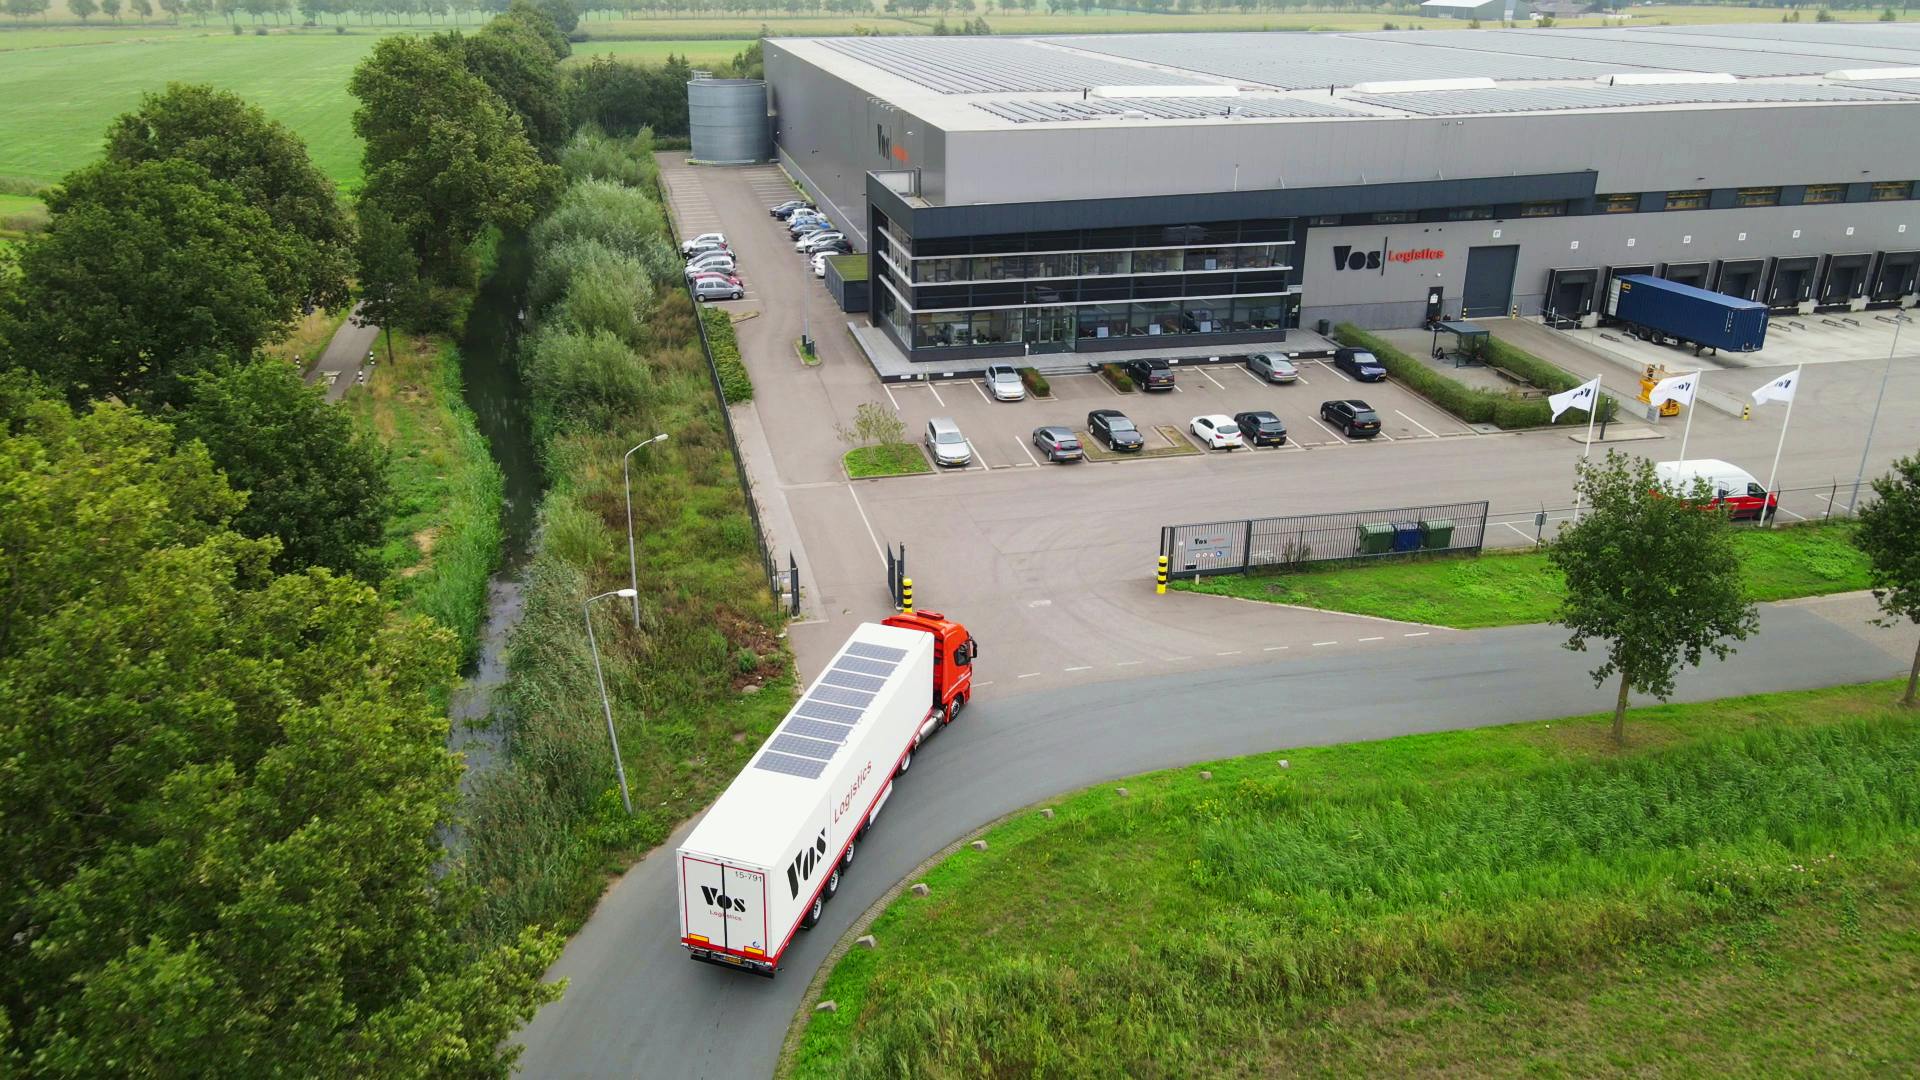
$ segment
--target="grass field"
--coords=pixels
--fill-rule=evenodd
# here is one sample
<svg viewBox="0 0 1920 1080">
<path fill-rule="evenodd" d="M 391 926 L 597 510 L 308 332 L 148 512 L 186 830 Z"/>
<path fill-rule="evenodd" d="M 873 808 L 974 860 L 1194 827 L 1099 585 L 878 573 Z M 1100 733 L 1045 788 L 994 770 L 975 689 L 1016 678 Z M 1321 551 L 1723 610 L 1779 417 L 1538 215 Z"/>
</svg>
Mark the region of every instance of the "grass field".
<svg viewBox="0 0 1920 1080">
<path fill-rule="evenodd" d="M 932 467 L 915 444 L 904 443 L 858 447 L 844 454 L 844 465 L 850 479 L 859 479 L 919 474 L 932 471 Z"/>
<path fill-rule="evenodd" d="M 1310 607 L 1460 628 L 1472 628 L 1542 622 L 1554 617 L 1564 585 L 1542 552 L 1527 551 L 1344 566 L 1279 575 L 1225 576 L 1175 582 L 1174 587 L 1186 591 Z M 1835 524 L 1740 530 L 1735 539 L 1744 560 L 1748 596 L 1759 602 L 1867 589 L 1867 558 L 1849 541 L 1850 526 Z"/>
<path fill-rule="evenodd" d="M 569 63 L 582 63 L 592 57 L 610 55 L 627 62 L 652 65 L 663 64 L 669 55 L 684 56 L 694 68 L 709 68 L 730 61 L 750 45 L 750 41 L 738 39 L 714 40 L 591 40 L 577 44 Z"/>
<path fill-rule="evenodd" d="M 1893 682 L 1634 710 L 1630 752 L 1613 751 L 1602 716 L 1259 755 L 1135 777 L 1053 800 L 1053 818 L 1025 812 L 986 832 L 987 851 L 964 848 L 924 874 L 930 896 L 902 895 L 871 926 L 879 948 L 847 952 L 823 985 L 838 1011 L 810 1014 L 787 1074 L 803 1076 L 1410 1074 L 1869 1075 L 1910 1065 L 1920 1040 L 1920 1014 L 1909 1005 L 1920 966 L 1920 714 L 1896 708 Z"/>
</svg>

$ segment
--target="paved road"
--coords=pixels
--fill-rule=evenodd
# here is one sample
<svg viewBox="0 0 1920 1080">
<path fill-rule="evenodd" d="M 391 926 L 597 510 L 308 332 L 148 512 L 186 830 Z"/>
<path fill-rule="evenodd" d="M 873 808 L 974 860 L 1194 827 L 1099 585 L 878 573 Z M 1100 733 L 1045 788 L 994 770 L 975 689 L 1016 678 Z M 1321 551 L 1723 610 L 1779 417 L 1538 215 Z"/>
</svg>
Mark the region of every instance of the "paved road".
<svg viewBox="0 0 1920 1080">
<path fill-rule="evenodd" d="M 770 981 L 693 963 L 679 950 L 669 843 L 620 879 L 550 973 L 572 980 L 564 999 L 547 1007 L 522 1034 L 524 1074 L 536 1077 L 742 1078 L 770 1075 L 791 1017 L 823 955 L 863 909 L 928 855 L 999 815 L 1064 790 L 1151 769 L 1290 746 L 1359 740 L 1597 711 L 1610 707 L 1610 690 L 1594 688 L 1584 673 L 1591 659 L 1562 650 L 1558 632 L 1536 626 L 1456 634 L 1445 640 L 1386 652 L 1308 650 L 1278 661 L 1120 682 L 1074 685 L 1007 698 L 984 691 L 961 724 L 928 744 L 887 809 L 818 930 L 799 938 L 780 977 Z M 1904 673 L 1912 637 L 1869 627 L 1870 602 L 1858 594 L 1767 607 L 1760 632 L 1733 659 L 1681 677 L 1678 698 L 1685 700 L 1860 681 Z"/>
<path fill-rule="evenodd" d="M 358 305 L 336 332 L 319 360 L 307 374 L 306 381 L 310 384 L 327 385 L 326 400 L 330 403 L 337 402 L 354 386 L 379 333 L 379 328 L 359 321 L 357 317 L 359 309 Z"/>
</svg>

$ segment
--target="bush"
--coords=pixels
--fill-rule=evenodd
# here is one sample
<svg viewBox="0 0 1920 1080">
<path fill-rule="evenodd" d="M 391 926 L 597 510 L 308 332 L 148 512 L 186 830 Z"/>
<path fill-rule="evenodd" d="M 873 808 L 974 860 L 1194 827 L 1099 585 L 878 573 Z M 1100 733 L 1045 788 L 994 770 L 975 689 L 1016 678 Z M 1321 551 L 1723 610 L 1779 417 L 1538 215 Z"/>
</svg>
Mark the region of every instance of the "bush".
<svg viewBox="0 0 1920 1080">
<path fill-rule="evenodd" d="M 587 127 L 578 132 L 560 153 L 559 164 L 569 181 L 594 180 L 611 182 L 634 188 L 650 189 L 656 181 L 658 172 L 650 151 L 651 135 L 645 131 L 629 140 L 606 135 L 595 128 Z"/>
<path fill-rule="evenodd" d="M 729 404 L 745 402 L 752 399 L 753 389 L 750 378 L 744 366 L 731 320 L 725 312 L 711 307 L 701 310 L 700 316 L 706 328 L 706 335 L 713 363 L 718 373 L 724 396 Z"/>
<path fill-rule="evenodd" d="M 650 279 L 638 273 L 614 275 L 597 273 L 579 276 L 572 281 L 564 296 L 551 310 L 551 320 L 584 333 L 604 332 L 612 334 L 634 345 L 640 345 L 647 334 L 642 314 L 654 304 L 655 291 Z"/>
<path fill-rule="evenodd" d="M 619 336 L 604 330 L 583 330 L 549 325 L 522 342 L 520 367 L 532 398 L 536 445 L 547 445 L 564 426 L 581 425 L 594 430 L 606 428 L 618 416 L 639 411 L 650 391 L 651 369 L 643 365 Z"/>
<path fill-rule="evenodd" d="M 650 240 L 667 236 L 663 213 L 645 191 L 607 180 L 584 179 L 575 182 L 563 192 L 551 213 L 536 224 L 530 234 L 536 255 L 542 256 L 562 242 L 575 239 L 595 238 L 607 247 L 641 258 Z"/>
<path fill-rule="evenodd" d="M 1037 397 L 1043 397 L 1050 396 L 1050 385 L 1044 376 L 1035 369 L 1030 367 L 1023 367 L 1018 370 L 1022 381 L 1028 392 Z"/>
<path fill-rule="evenodd" d="M 1370 350 L 1393 378 L 1466 423 L 1490 423 L 1507 430 L 1552 424 L 1552 408 L 1544 398 L 1524 398 L 1512 393 L 1470 387 L 1439 372 L 1383 340 L 1344 322 L 1335 329 L 1334 338 L 1342 344 Z M 1554 392 L 1568 390 L 1581 382 L 1541 359 L 1491 337 L 1488 345 L 1491 362 L 1524 377 L 1535 386 Z M 1599 419 L 1612 419 L 1615 402 L 1603 395 Z M 1585 413 L 1577 414 L 1584 423 Z"/>
<path fill-rule="evenodd" d="M 1106 363 L 1099 366 L 1099 371 L 1115 389 L 1123 393 L 1131 392 L 1136 388 L 1128 372 L 1119 363 Z"/>
</svg>

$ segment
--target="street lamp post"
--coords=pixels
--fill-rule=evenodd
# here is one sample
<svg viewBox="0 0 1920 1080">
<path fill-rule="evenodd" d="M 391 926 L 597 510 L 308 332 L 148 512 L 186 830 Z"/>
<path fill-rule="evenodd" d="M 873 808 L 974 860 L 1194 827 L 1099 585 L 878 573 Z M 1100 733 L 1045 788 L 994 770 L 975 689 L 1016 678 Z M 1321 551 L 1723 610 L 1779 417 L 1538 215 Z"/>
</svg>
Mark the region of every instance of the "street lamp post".
<svg viewBox="0 0 1920 1080">
<path fill-rule="evenodd" d="M 583 615 L 586 626 L 605 718 L 624 807 L 630 818 L 633 813 L 631 800 L 612 715 L 591 618 L 591 603 L 610 596 L 633 597 L 637 594 L 631 589 L 620 589 L 593 596 L 583 602 Z"/>
<path fill-rule="evenodd" d="M 626 511 L 630 561 L 630 588 L 622 592 L 632 597 L 632 620 L 634 628 L 639 629 L 639 616 L 637 572 L 637 560 L 634 531 L 629 463 L 631 455 L 642 448 L 667 439 L 667 433 L 661 433 L 629 449 L 623 457 L 623 481 L 626 497 Z"/>
<path fill-rule="evenodd" d="M 1894 324 L 1893 337 L 1875 405 L 1866 434 L 1866 443 L 1863 447 L 1862 456 L 1850 497 L 1849 512 L 1857 516 L 1860 490 L 1879 413 L 1891 373 L 1902 321 L 1898 316 Z"/>
</svg>

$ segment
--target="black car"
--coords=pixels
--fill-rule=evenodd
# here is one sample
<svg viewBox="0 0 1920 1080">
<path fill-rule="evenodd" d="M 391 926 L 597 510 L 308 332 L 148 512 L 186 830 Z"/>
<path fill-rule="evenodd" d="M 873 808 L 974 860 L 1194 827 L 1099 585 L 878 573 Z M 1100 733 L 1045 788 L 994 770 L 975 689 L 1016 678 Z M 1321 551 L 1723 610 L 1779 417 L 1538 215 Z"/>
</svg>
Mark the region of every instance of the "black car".
<svg viewBox="0 0 1920 1080">
<path fill-rule="evenodd" d="M 1379 415 L 1365 402 L 1357 399 L 1341 399 L 1323 402 L 1320 408 L 1320 419 L 1342 430 L 1350 438 L 1370 438 L 1379 433 L 1381 426 Z"/>
<path fill-rule="evenodd" d="M 770 216 L 784 220 L 797 210 L 806 209 L 813 209 L 812 205 L 806 201 L 797 199 L 785 202 L 769 208 Z"/>
<path fill-rule="evenodd" d="M 843 238 L 809 248 L 808 255 L 817 254 L 824 252 L 830 254 L 851 254 L 853 250 L 851 242 Z"/>
<path fill-rule="evenodd" d="M 1283 422 L 1271 411 L 1252 411 L 1235 414 L 1234 419 L 1246 443 L 1256 447 L 1264 445 L 1283 446 L 1287 440 L 1287 432 Z"/>
<path fill-rule="evenodd" d="M 1131 420 L 1118 410 L 1100 409 L 1089 413 L 1086 420 L 1086 426 L 1090 437 L 1099 439 L 1115 452 L 1138 452 L 1144 447 L 1143 437 Z"/>
<path fill-rule="evenodd" d="M 1387 370 L 1371 352 L 1365 349 L 1343 347 L 1336 350 L 1334 360 L 1334 366 L 1361 382 L 1376 382 L 1384 380 L 1387 375 Z"/>
<path fill-rule="evenodd" d="M 1126 370 L 1136 385 L 1142 390 L 1174 390 L 1175 376 L 1171 367 L 1164 358 L 1143 358 L 1130 361 L 1126 364 Z"/>
</svg>

